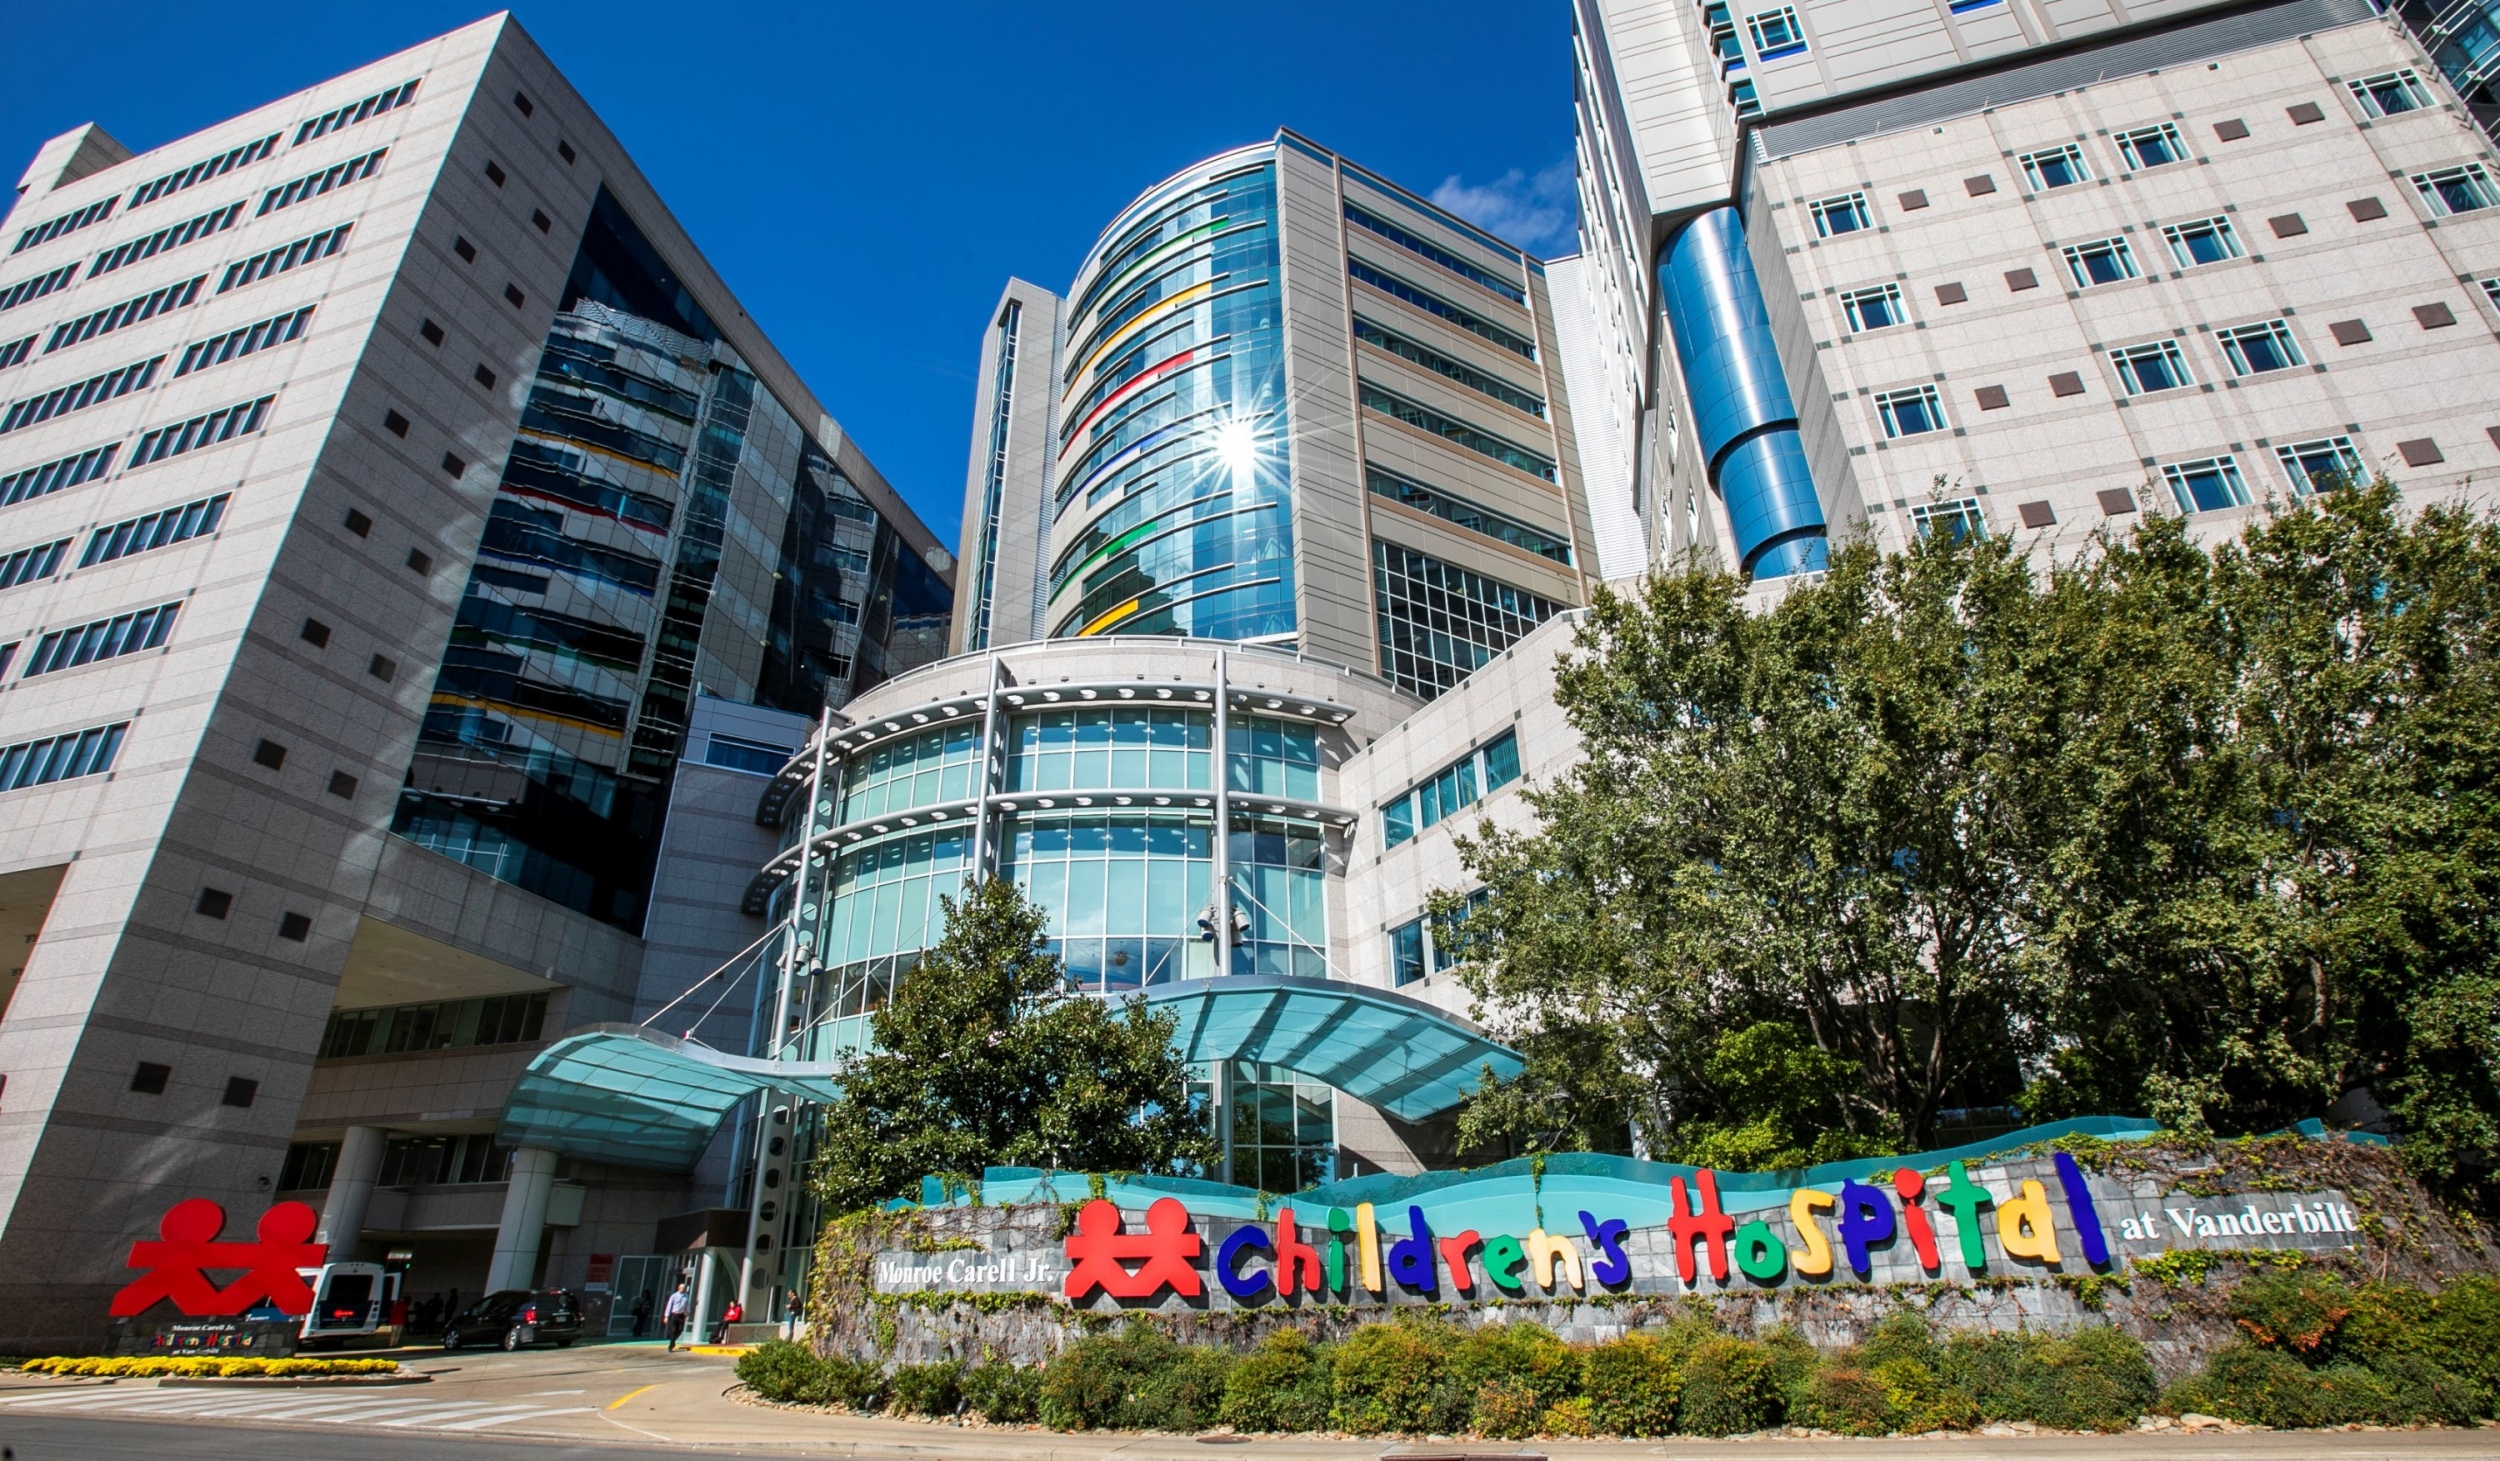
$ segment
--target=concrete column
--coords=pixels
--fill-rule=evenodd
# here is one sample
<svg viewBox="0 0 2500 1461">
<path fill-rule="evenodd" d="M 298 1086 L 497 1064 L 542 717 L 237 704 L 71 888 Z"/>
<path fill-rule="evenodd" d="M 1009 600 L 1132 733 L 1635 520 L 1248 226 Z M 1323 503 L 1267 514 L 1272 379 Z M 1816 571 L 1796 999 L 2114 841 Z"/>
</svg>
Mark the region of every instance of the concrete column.
<svg viewBox="0 0 2500 1461">
<path fill-rule="evenodd" d="M 353 1260 L 377 1178 L 385 1146 L 385 1132 L 379 1127 L 351 1126 L 346 1130 L 339 1149 L 316 1238 L 331 1247 L 333 1261 Z"/>
<path fill-rule="evenodd" d="M 484 1292 L 532 1288 L 558 1156 L 550 1150 L 524 1146 L 515 1150 Z"/>
</svg>

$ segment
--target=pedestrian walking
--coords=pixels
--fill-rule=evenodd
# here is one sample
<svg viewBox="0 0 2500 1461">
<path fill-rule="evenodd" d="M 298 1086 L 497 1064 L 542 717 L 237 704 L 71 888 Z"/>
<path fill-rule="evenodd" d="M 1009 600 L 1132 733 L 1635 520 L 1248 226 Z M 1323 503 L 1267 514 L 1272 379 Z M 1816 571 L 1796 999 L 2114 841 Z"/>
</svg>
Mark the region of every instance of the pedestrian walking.
<svg viewBox="0 0 2500 1461">
<path fill-rule="evenodd" d="M 637 1298 L 631 1308 L 633 1322 L 631 1334 L 636 1339 L 646 1337 L 653 1311 L 652 1293 L 646 1289 Z"/>
<path fill-rule="evenodd" d="M 681 1281 L 665 1302 L 663 1317 L 668 1349 L 672 1353 L 679 1338 L 686 1329 L 691 1302 L 687 1284 Z"/>
</svg>

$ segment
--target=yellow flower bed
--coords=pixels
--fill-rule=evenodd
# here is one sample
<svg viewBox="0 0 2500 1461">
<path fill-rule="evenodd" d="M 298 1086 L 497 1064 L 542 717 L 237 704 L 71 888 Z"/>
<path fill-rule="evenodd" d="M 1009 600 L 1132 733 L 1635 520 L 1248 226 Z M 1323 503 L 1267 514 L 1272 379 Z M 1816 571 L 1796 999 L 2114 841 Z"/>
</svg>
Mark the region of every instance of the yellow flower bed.
<svg viewBox="0 0 2500 1461">
<path fill-rule="evenodd" d="M 49 1357 L 29 1359 L 20 1366 L 24 1371 L 62 1375 L 141 1378 L 156 1377 L 276 1377 L 385 1374 L 398 1372 L 398 1361 L 388 1359 L 269 1358 L 203 1355 L 103 1357 Z"/>
</svg>

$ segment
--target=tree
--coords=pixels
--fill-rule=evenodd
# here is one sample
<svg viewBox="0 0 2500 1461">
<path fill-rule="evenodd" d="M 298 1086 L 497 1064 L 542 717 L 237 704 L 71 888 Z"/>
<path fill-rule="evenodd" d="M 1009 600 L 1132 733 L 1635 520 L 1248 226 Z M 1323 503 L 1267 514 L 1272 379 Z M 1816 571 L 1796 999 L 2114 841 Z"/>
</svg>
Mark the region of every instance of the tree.
<svg viewBox="0 0 2500 1461">
<path fill-rule="evenodd" d="M 1466 860 L 1493 895 L 1469 920 L 1466 977 L 1487 1017 L 1529 1057 L 1519 1082 L 1478 1093 L 1462 1129 L 1584 1146 L 1603 1121 L 1536 1133 L 1530 1118 L 1563 1100 L 1638 1125 L 1654 1151 L 1709 1149 L 1781 1164 L 1799 1144 L 1756 1124 L 1767 1088 L 1730 1038 L 1770 1049 L 1767 1023 L 1824 1057 L 1825 1125 L 1900 1150 L 1928 1143 L 1939 1108 L 2017 1098 L 2029 1117 L 2136 1110 L 2189 1130 L 2268 1131 L 2362 1092 L 2391 1111 L 2423 1170 L 2464 1187 L 2488 1182 L 2500 1147 L 2500 607 L 2500 524 L 2448 507 L 2407 515 L 2383 483 L 2319 495 L 2206 549 L 2178 518 L 2156 517 L 2065 562 L 2029 562 L 2016 544 L 1935 535 L 1898 554 L 1843 548 L 1826 577 L 1753 612 L 1736 580 L 1703 572 L 1660 576 L 1630 599 L 1599 596 L 1558 687 L 1587 759 L 1532 795 L 1538 826 L 1465 839 Z"/>
<path fill-rule="evenodd" d="M 870 1018 L 873 1046 L 845 1069 L 842 1099 L 826 1107 L 816 1187 L 831 1212 L 849 1212 L 916 1191 L 917 1179 L 932 1173 L 976 1178 L 986 1165 L 1013 1165 L 1097 1171 L 1194 1172 L 1217 1156 L 1203 1117 L 1187 1102 L 1187 1068 L 1172 1047 L 1174 1021 L 1133 998 L 1120 1005 L 1071 991 L 1060 960 L 1041 947 L 1047 919 L 1011 883 L 992 877 L 945 901 L 943 935 Z"/>
</svg>

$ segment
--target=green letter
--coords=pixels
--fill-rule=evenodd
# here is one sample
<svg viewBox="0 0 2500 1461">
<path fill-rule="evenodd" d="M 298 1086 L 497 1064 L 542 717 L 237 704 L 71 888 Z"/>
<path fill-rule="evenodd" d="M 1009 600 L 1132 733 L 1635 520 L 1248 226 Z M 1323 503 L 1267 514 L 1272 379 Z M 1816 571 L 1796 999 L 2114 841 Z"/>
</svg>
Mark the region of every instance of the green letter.
<svg viewBox="0 0 2500 1461">
<path fill-rule="evenodd" d="M 1979 1223 L 1979 1209 L 1994 1202 L 1993 1196 L 1969 1178 L 1963 1162 L 1958 1160 L 1949 1164 L 1947 1186 L 1937 1198 L 1938 1204 L 1953 1214 L 1961 1259 L 1970 1273 L 1984 1271 L 1986 1260 Z"/>
</svg>

